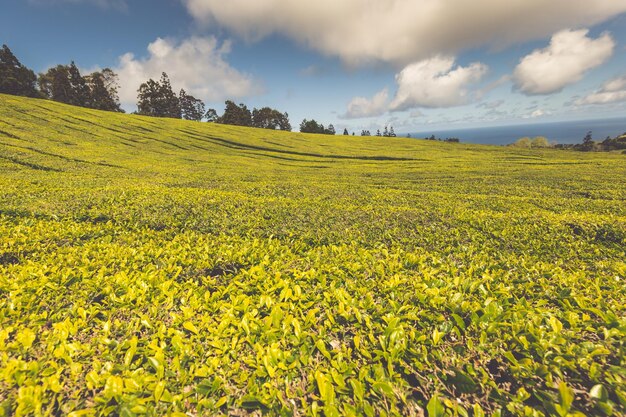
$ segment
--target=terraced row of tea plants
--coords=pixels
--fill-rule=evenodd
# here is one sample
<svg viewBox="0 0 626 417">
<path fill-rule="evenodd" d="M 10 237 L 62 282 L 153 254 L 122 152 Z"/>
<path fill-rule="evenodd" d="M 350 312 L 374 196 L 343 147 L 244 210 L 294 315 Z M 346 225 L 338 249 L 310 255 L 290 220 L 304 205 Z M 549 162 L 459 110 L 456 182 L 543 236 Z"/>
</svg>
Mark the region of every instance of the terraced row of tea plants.
<svg viewBox="0 0 626 417">
<path fill-rule="evenodd" d="M 141 415 L 448 416 L 518 415 L 527 416 L 625 415 L 626 404 L 626 157 L 618 154 L 516 149 L 404 139 L 316 136 L 97 112 L 55 103 L 0 95 L 0 415 L 137 416 Z"/>
</svg>

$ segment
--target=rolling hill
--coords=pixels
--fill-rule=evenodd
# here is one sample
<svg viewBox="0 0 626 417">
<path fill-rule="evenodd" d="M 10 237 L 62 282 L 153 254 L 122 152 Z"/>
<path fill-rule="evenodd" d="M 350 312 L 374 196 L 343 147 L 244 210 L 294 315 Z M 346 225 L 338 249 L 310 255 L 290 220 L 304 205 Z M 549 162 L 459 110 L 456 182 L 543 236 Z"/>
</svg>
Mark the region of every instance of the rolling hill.
<svg viewBox="0 0 626 417">
<path fill-rule="evenodd" d="M 312 135 L 101 112 L 41 100 L 0 96 L 0 415 L 132 416 L 137 415 L 462 415 L 624 415 L 626 406 L 626 156 L 616 153 L 587 153 L 442 143 L 416 139 Z"/>
</svg>

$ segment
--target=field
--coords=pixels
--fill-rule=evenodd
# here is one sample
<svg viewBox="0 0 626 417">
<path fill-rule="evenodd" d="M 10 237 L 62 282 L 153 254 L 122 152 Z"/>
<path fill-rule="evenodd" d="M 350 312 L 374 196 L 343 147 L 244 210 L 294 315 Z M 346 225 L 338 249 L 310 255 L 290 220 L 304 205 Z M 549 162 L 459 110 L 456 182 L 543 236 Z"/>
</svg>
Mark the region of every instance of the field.
<svg viewBox="0 0 626 417">
<path fill-rule="evenodd" d="M 131 416 L 135 415 L 434 416 L 520 415 L 525 416 L 626 415 L 626 155 L 452 144 L 413 139 L 308 135 L 99 112 L 45 101 L 0 96 L 0 415 Z"/>
</svg>

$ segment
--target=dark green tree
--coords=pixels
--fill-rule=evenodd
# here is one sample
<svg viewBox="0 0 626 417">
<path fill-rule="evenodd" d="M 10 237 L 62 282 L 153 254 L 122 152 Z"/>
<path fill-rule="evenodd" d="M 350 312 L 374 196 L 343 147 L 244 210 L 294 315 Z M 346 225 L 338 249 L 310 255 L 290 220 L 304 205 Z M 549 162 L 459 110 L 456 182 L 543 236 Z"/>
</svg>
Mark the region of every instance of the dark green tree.
<svg viewBox="0 0 626 417">
<path fill-rule="evenodd" d="M 89 107 L 91 103 L 91 92 L 86 80 L 81 74 L 73 60 L 68 68 L 69 84 L 70 82 L 71 92 L 68 104 L 84 107 Z"/>
<path fill-rule="evenodd" d="M 217 122 L 219 119 L 219 117 L 216 110 L 212 108 L 211 108 L 209 109 L 208 109 L 205 115 L 205 120 L 206 118 L 207 122 Z"/>
<path fill-rule="evenodd" d="M 106 68 L 101 71 L 97 71 L 85 77 L 90 91 L 90 103 L 89 107 L 100 110 L 119 112 L 123 112 L 120 106 L 119 100 L 117 92 L 119 88 L 117 73 L 108 68 Z"/>
<path fill-rule="evenodd" d="M 20 62 L 13 54 L 6 44 L 0 50 L 0 93 L 8 94 L 31 97 L 41 97 L 36 88 L 37 77 L 34 72 L 23 65 Z"/>
<path fill-rule="evenodd" d="M 349 133 L 347 129 L 348 128 L 344 128 L 343 135 L 349 135 Z"/>
<path fill-rule="evenodd" d="M 245 104 L 241 103 L 239 106 L 232 101 L 228 99 L 225 103 L 225 107 L 224 114 L 219 118 L 218 123 L 226 124 L 230 125 L 247 126 L 249 127 L 252 126 L 252 114 Z"/>
<path fill-rule="evenodd" d="M 581 149 L 585 151 L 589 151 L 593 150 L 594 146 L 594 143 L 591 130 L 590 132 L 589 130 L 583 139 L 583 143 L 582 144 Z"/>
<path fill-rule="evenodd" d="M 202 100 L 196 98 L 186 93 L 185 89 L 181 89 L 179 95 L 181 114 L 182 118 L 186 120 L 201 121 L 205 114 L 205 106 Z"/>
<path fill-rule="evenodd" d="M 300 125 L 300 132 L 305 133 L 318 133 L 316 134 L 324 133 L 324 129 L 323 125 L 318 123 L 318 122 L 313 119 L 311 120 L 303 119 L 303 120 Z"/>
<path fill-rule="evenodd" d="M 160 82 L 155 81 L 151 79 L 141 85 L 138 91 L 138 103 L 137 105 L 139 114 L 157 117 L 181 118 L 180 100 L 173 91 L 167 74 L 163 72 Z"/>
<path fill-rule="evenodd" d="M 389 132 L 389 137 L 396 137 L 396 135 L 392 126 L 391 125 Z"/>
<path fill-rule="evenodd" d="M 63 65 L 59 65 L 51 68 L 45 73 L 39 75 L 38 84 L 40 92 L 46 97 L 54 101 L 70 104 L 74 99 L 72 86 L 69 77 L 69 66 Z"/>
<path fill-rule="evenodd" d="M 268 107 L 264 107 L 260 109 L 255 108 L 252 112 L 252 125 L 253 127 L 269 129 L 277 129 L 290 131 L 291 127 L 287 113 L 282 113 L 277 110 Z"/>
<path fill-rule="evenodd" d="M 330 135 L 335 135 L 336 133 L 334 126 L 331 124 L 330 124 L 327 129 L 324 129 L 324 133 Z"/>
</svg>

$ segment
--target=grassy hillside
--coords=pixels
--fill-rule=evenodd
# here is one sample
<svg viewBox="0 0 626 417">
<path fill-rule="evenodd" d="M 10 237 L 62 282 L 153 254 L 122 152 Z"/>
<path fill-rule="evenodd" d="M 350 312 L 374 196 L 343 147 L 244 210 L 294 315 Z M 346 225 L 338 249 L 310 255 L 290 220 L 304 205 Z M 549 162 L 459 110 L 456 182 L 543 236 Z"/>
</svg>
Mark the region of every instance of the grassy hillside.
<svg viewBox="0 0 626 417">
<path fill-rule="evenodd" d="M 99 112 L 46 101 L 0 96 L 0 415 L 130 416 L 135 415 L 425 415 L 624 415 L 626 408 L 626 157 L 620 154 L 518 149 L 402 139 L 307 135 Z"/>
</svg>

